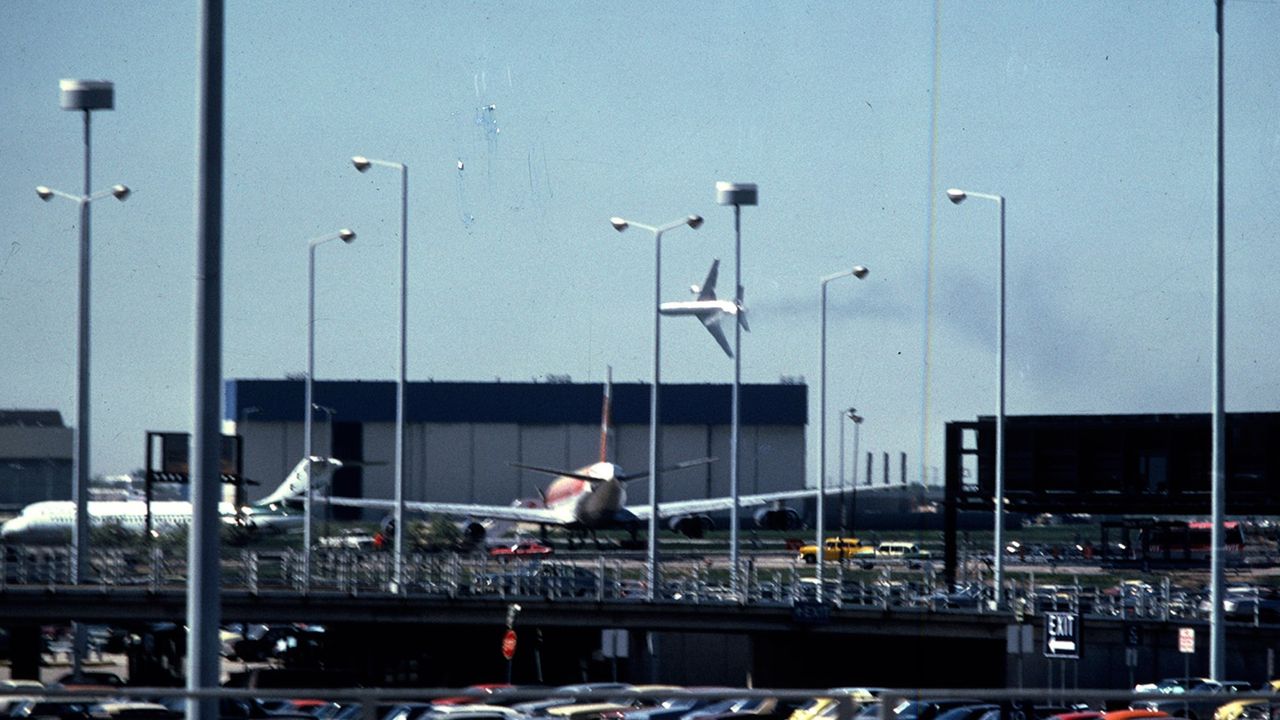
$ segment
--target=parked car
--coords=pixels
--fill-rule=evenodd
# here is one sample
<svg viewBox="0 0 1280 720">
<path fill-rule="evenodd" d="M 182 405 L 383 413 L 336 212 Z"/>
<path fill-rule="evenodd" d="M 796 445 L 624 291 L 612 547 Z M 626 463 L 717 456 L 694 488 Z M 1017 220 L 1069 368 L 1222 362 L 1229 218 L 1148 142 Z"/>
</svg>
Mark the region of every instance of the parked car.
<svg viewBox="0 0 1280 720">
<path fill-rule="evenodd" d="M 1143 709 L 1159 711 L 1190 720 L 1198 720 L 1212 718 L 1217 708 L 1231 701 L 1229 695 L 1240 692 L 1249 692 L 1252 688 L 1249 682 L 1241 681 L 1215 681 L 1209 680 L 1167 699 L 1135 701 L 1130 707 L 1134 709 Z"/>
<path fill-rule="evenodd" d="M 896 720 L 936 720 L 937 716 L 946 711 L 955 708 L 974 704 L 974 700 L 964 699 L 920 699 L 918 700 L 904 700 L 893 709 Z"/>
<path fill-rule="evenodd" d="M 1265 715 L 1269 720 L 1271 713 L 1266 706 L 1270 704 L 1267 700 L 1256 699 L 1231 701 L 1219 707 L 1214 714 L 1214 720 L 1237 720 L 1246 715 Z M 1280 680 L 1272 680 L 1267 683 L 1259 691 L 1274 694 L 1280 693 Z"/>
</svg>

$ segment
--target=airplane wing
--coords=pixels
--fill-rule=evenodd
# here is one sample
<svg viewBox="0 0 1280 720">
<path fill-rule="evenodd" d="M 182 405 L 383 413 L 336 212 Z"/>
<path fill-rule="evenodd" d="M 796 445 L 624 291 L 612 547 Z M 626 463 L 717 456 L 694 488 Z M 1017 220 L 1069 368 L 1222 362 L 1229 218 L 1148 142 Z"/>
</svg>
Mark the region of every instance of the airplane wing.
<svg viewBox="0 0 1280 720">
<path fill-rule="evenodd" d="M 700 319 L 703 324 L 723 350 L 728 357 L 733 357 L 733 353 L 721 326 L 720 321 L 723 313 L 719 312 L 701 316 Z"/>
<path fill-rule="evenodd" d="M 663 467 L 660 471 L 663 473 L 686 469 L 715 462 L 719 458 L 712 456 L 688 460 Z M 627 482 L 648 477 L 650 473 L 646 470 L 635 473 L 628 474 L 618 479 L 624 482 Z"/>
<path fill-rule="evenodd" d="M 467 518 L 489 518 L 517 522 L 554 525 L 566 525 L 566 519 L 563 514 L 547 508 L 532 508 L 526 507 L 457 503 L 444 503 L 413 501 L 405 501 L 405 508 L 411 511 Z M 395 509 L 395 500 L 336 497 L 314 498 L 315 502 L 323 502 L 338 506 L 385 510 Z"/>
<path fill-rule="evenodd" d="M 702 285 L 697 299 L 701 301 L 704 300 L 716 300 L 715 288 L 718 276 L 719 259 L 717 257 L 713 262 L 708 274 Z"/>
<path fill-rule="evenodd" d="M 733 509 L 732 498 L 722 497 L 705 499 L 667 502 L 659 503 L 658 512 L 660 517 L 710 512 Z M 817 492 L 812 489 L 806 489 L 763 494 L 739 496 L 738 507 L 752 507 L 766 505 L 783 500 L 813 497 Z M 650 505 L 627 506 L 626 509 L 642 520 L 647 520 L 650 516 Z"/>
</svg>

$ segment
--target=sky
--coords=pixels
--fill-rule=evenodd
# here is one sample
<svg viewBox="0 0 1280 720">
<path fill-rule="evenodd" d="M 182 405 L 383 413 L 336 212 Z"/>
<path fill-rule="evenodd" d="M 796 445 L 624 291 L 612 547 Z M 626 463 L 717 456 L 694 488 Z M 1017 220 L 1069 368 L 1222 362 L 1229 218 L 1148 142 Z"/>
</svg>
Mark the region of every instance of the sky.
<svg viewBox="0 0 1280 720">
<path fill-rule="evenodd" d="M 653 225 L 700 213 L 707 223 L 663 236 L 663 300 L 681 300 L 720 257 L 722 297 L 733 288 L 733 209 L 715 204 L 716 181 L 757 182 L 761 204 L 742 209 L 742 279 L 752 332 L 743 336 L 743 382 L 802 377 L 810 384 L 810 446 L 817 448 L 821 277 L 862 263 L 871 275 L 828 285 L 829 477 L 837 476 L 837 417 L 844 407 L 862 414 L 861 450 L 908 454 L 912 476 L 941 481 L 943 423 L 995 413 L 998 221 L 995 204 L 975 198 L 955 207 L 943 195 L 949 186 L 1006 197 L 1008 413 L 1207 412 L 1211 409 L 1216 103 L 1214 0 L 791 2 L 226 2 L 223 377 L 278 378 L 306 370 L 307 241 L 349 226 L 358 239 L 317 248 L 317 379 L 394 379 L 398 354 L 399 174 L 386 168 L 355 172 L 352 154 L 409 165 L 408 379 L 526 381 L 566 375 L 577 381 L 649 381 L 652 367 L 653 236 L 611 229 L 611 215 Z M 82 118 L 58 107 L 59 78 L 110 79 L 116 108 L 93 115 L 92 189 L 125 183 L 135 192 L 123 205 L 108 197 L 92 204 L 92 474 L 124 472 L 142 466 L 145 431 L 192 428 L 194 322 L 197 3 L 0 2 L 0 239 L 0 409 L 57 408 L 75 422 L 77 215 L 72 201 L 39 202 L 36 184 L 81 193 Z M 1276 358 L 1280 208 L 1271 195 L 1280 165 L 1280 69 L 1272 44 L 1280 32 L 1280 2 L 1225 0 L 1227 411 L 1280 411 L 1280 359 Z M 669 318 L 662 326 L 662 381 L 731 383 L 733 365 L 693 319 Z M 816 482 L 816 448 L 805 481 Z"/>
</svg>

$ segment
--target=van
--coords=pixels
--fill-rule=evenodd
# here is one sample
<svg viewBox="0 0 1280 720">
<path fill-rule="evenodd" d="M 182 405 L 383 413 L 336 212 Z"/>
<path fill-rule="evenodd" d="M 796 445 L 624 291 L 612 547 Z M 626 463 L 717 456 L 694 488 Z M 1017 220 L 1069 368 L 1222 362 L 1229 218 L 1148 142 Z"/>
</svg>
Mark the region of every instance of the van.
<svg viewBox="0 0 1280 720">
<path fill-rule="evenodd" d="M 877 558 L 894 559 L 926 559 L 930 557 L 930 552 L 921 550 L 915 543 L 903 542 L 882 542 L 876 547 L 875 554 Z"/>
</svg>

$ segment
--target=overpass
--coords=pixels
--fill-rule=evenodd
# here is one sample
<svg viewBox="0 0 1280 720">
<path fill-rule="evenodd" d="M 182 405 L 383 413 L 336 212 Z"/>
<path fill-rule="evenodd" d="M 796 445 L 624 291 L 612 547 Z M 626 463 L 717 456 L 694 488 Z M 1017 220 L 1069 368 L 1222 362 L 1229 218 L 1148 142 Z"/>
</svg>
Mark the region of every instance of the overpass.
<svg viewBox="0 0 1280 720">
<path fill-rule="evenodd" d="M 1122 689 L 1137 681 L 1183 673 L 1183 656 L 1177 653 L 1177 628 L 1197 627 L 1199 639 L 1208 637 L 1204 622 L 1177 619 L 1083 616 L 1081 661 L 1048 661 L 1042 656 L 1044 614 L 1020 617 L 1033 640 L 1029 655 L 1008 655 L 1007 638 L 1019 624 L 1015 614 L 931 609 L 927 606 L 820 604 L 809 601 L 743 604 L 718 601 L 649 601 L 565 597 L 446 595 L 357 592 L 225 589 L 221 596 L 224 623 L 307 623 L 325 626 L 324 642 L 305 660 L 318 666 L 348 670 L 378 685 L 449 686 L 504 679 L 507 667 L 499 651 L 509 605 L 517 601 L 521 607 L 515 626 L 522 639 L 513 672 L 516 683 L 559 684 L 614 676 L 633 681 L 788 687 L 867 685 L 936 687 L 1067 686 Z M 6 586 L 0 590 L 0 625 L 9 631 L 14 677 L 32 676 L 39 666 L 39 626 L 72 620 L 125 627 L 138 638 L 135 677 L 158 684 L 143 647 L 157 628 L 170 627 L 174 652 L 181 655 L 180 629 L 185 618 L 186 594 L 182 587 Z M 1280 626 L 1230 626 L 1228 675 L 1258 682 L 1272 663 L 1272 650 L 1280 641 Z M 601 648 L 602 630 L 626 629 L 627 645 L 618 653 Z M 1200 653 L 1190 658 L 1193 675 L 1206 661 Z M 182 667 L 173 656 L 164 665 Z"/>
</svg>

